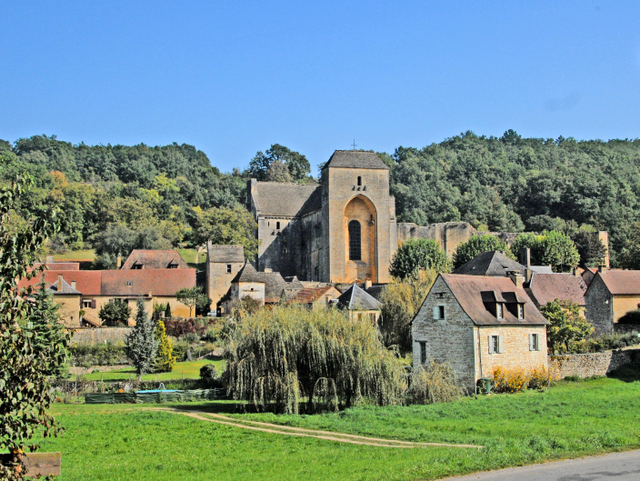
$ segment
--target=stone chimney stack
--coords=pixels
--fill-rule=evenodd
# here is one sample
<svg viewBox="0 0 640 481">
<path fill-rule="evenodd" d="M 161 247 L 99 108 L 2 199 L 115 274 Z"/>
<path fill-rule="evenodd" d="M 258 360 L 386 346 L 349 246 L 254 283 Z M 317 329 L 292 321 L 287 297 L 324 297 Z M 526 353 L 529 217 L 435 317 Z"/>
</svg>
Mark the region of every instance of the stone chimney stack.
<svg viewBox="0 0 640 481">
<path fill-rule="evenodd" d="M 525 280 L 524 276 L 518 271 L 509 271 L 508 270 L 507 275 L 514 283 L 516 287 L 521 288 L 522 288 Z"/>
<path fill-rule="evenodd" d="M 76 289 L 76 281 L 71 281 L 71 286 L 75 291 Z"/>
<path fill-rule="evenodd" d="M 57 283 L 57 288 L 58 292 L 60 292 L 62 291 L 63 279 L 63 275 L 59 273 Z"/>
<path fill-rule="evenodd" d="M 366 290 L 372 287 L 372 283 L 371 279 L 366 279 L 364 285 L 364 289 Z"/>
<path fill-rule="evenodd" d="M 116 261 L 116 268 L 119 269 L 121 268 L 122 264 L 122 256 L 120 255 L 118 255 Z"/>
</svg>

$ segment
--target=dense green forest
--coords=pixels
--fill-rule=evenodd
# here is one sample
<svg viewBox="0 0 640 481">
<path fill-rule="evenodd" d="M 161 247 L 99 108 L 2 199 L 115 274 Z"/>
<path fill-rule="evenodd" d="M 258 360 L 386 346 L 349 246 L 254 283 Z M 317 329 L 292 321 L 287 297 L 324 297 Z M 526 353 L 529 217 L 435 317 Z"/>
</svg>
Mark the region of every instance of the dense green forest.
<svg viewBox="0 0 640 481">
<path fill-rule="evenodd" d="M 558 230 L 573 236 L 585 231 L 606 230 L 610 232 L 612 261 L 620 265 L 631 264 L 628 253 L 638 251 L 638 228 L 635 223 L 640 213 L 640 140 L 580 141 L 570 138 L 547 139 L 523 138 L 513 131 L 508 131 L 501 137 L 487 137 L 468 132 L 422 148 L 400 147 L 392 154 L 379 153 L 391 170 L 391 192 L 396 198 L 398 220 L 425 225 L 435 222 L 467 221 L 480 230 L 520 232 L 526 231 Z M 234 234 L 234 225 L 243 233 L 251 227 L 244 208 L 246 181 L 249 177 L 278 181 L 310 182 L 311 167 L 305 156 L 277 144 L 247 160 L 247 170 L 224 173 L 213 167 L 204 153 L 189 145 L 146 146 L 76 145 L 43 135 L 10 142 L 0 140 L 0 153 L 4 160 L 0 173 L 0 182 L 7 182 L 19 172 L 28 171 L 36 178 L 32 193 L 20 209 L 36 210 L 48 205 L 58 205 L 63 219 L 63 231 L 51 243 L 51 250 L 96 248 L 104 265 L 112 265 L 114 255 L 135 248 L 157 248 L 197 245 L 210 233 L 209 219 L 224 219 L 229 229 L 215 234 L 230 242 L 246 242 L 246 236 Z M 13 222 L 19 223 L 24 216 L 16 212 Z M 255 245 L 246 244 L 249 251 L 255 250 Z"/>
</svg>

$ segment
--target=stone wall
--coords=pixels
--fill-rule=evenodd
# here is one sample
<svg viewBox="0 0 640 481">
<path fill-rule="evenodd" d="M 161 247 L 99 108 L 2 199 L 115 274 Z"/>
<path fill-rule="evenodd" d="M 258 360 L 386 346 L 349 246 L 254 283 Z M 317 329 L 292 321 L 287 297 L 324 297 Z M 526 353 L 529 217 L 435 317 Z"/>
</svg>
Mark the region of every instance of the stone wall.
<svg viewBox="0 0 640 481">
<path fill-rule="evenodd" d="M 476 230 L 469 224 L 465 222 L 449 222 L 447 223 L 438 223 L 427 226 L 418 226 L 413 223 L 399 223 L 397 226 L 397 242 L 400 245 L 410 239 L 419 239 L 421 238 L 435 240 L 446 253 L 451 258 L 460 244 L 468 241 L 471 236 L 476 234 Z"/>
<path fill-rule="evenodd" d="M 595 376 L 604 376 L 624 365 L 636 362 L 640 362 L 640 349 L 631 349 L 627 350 L 609 351 L 602 353 L 573 354 L 561 355 L 549 355 L 549 369 L 560 379 L 570 376 L 585 378 Z"/>
<path fill-rule="evenodd" d="M 69 330 L 72 332 L 71 344 L 91 345 L 107 343 L 115 344 L 119 342 L 123 342 L 132 329 L 131 327 L 107 327 L 103 328 L 86 328 Z"/>
</svg>

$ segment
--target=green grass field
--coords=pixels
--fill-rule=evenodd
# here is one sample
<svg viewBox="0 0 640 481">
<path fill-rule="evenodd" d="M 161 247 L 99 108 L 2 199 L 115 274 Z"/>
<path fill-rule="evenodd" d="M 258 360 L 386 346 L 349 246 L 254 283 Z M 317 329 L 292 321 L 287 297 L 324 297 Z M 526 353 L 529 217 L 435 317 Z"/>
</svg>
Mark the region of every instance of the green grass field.
<svg viewBox="0 0 640 481">
<path fill-rule="evenodd" d="M 183 362 L 177 363 L 172 372 L 153 374 L 146 374 L 142 376 L 142 381 L 152 381 L 156 380 L 156 375 L 158 381 L 183 379 L 183 374 L 185 379 L 198 379 L 200 368 L 206 364 L 214 364 L 219 373 L 224 369 L 224 361 L 220 360 L 200 360 L 202 361 Z M 105 381 L 127 381 L 130 377 L 134 380 L 137 376 L 134 367 L 129 367 L 111 371 L 90 373 L 83 376 L 86 380 L 98 381 L 102 379 Z"/>
<path fill-rule="evenodd" d="M 95 259 L 95 250 L 91 249 L 84 249 L 86 250 L 68 251 L 63 254 L 54 254 L 54 260 L 58 262 L 65 261 L 91 260 Z"/>
<path fill-rule="evenodd" d="M 578 383 L 562 382 L 547 391 L 464 399 L 456 403 L 400 407 L 357 407 L 340 413 L 309 416 L 278 416 L 271 414 L 230 414 L 235 417 L 319 429 L 411 441 L 448 442 L 483 445 L 481 451 L 438 447 L 402 449 L 347 444 L 310 438 L 300 438 L 253 431 L 192 419 L 182 415 L 149 411 L 154 405 L 54 405 L 52 411 L 67 429 L 64 437 L 44 441 L 43 451 L 61 451 L 63 455 L 63 480 L 205 480 L 248 479 L 271 480 L 303 479 L 316 480 L 397 480 L 436 479 L 446 476 L 640 447 L 640 382 L 627 382 L 616 379 L 597 379 Z M 189 409 L 233 413 L 233 402 L 181 405 Z"/>
</svg>

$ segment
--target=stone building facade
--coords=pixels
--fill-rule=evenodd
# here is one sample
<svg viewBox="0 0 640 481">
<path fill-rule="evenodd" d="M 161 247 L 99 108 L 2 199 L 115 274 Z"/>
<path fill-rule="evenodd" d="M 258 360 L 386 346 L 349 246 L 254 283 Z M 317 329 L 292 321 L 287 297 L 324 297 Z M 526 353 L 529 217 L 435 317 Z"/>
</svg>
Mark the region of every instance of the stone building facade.
<svg viewBox="0 0 640 481">
<path fill-rule="evenodd" d="M 214 245 L 209 242 L 207 245 L 207 261 L 206 268 L 207 296 L 212 300 L 211 309 L 216 310 L 218 303 L 230 289 L 233 280 L 243 267 L 245 262 L 243 245 Z"/>
<path fill-rule="evenodd" d="M 640 271 L 630 270 L 602 269 L 596 273 L 585 294 L 586 317 L 594 327 L 595 334 L 609 334 L 613 333 L 618 320 L 628 312 L 633 310 L 640 309 Z"/>
<path fill-rule="evenodd" d="M 530 370 L 547 366 L 546 320 L 539 312 L 521 287 L 517 287 L 509 277 L 496 277 L 444 274 L 437 278 L 412 323 L 413 365 L 418 366 L 430 360 L 449 363 L 456 371 L 459 383 L 472 393 L 478 379 L 491 376 L 496 367 Z"/>
</svg>

